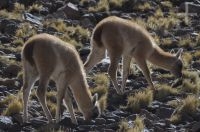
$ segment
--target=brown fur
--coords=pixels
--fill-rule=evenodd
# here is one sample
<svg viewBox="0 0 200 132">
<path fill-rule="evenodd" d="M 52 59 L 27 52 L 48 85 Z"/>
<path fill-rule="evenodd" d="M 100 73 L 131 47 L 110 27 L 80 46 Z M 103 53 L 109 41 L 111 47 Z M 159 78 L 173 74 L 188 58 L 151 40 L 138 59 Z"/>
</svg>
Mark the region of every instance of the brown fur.
<svg viewBox="0 0 200 132">
<path fill-rule="evenodd" d="M 52 117 L 46 105 L 46 100 L 45 95 L 47 86 L 50 79 L 54 80 L 56 82 L 57 92 L 57 102 L 56 119 L 57 123 L 60 119 L 60 108 L 61 102 L 63 98 L 67 106 L 72 118 L 72 122 L 77 124 L 77 122 L 74 115 L 72 103 L 69 94 L 67 87 L 69 86 L 77 103 L 80 110 L 83 114 L 86 120 L 92 119 L 95 100 L 96 98 L 92 98 L 90 91 L 89 91 L 82 62 L 75 48 L 71 45 L 51 35 L 45 34 L 40 34 L 31 38 L 26 42 L 22 52 L 22 60 L 24 71 L 23 99 L 24 101 L 24 121 L 27 121 L 27 103 L 31 88 L 36 80 L 39 79 L 39 85 L 37 90 L 37 94 L 38 98 L 47 117 L 50 122 L 52 121 Z"/>
<path fill-rule="evenodd" d="M 146 30 L 137 24 L 127 20 L 117 17 L 112 16 L 107 18 L 106 18 L 99 22 L 94 29 L 91 39 L 91 45 L 92 47 L 91 52 L 85 64 L 84 64 L 87 72 L 97 63 L 104 58 L 105 54 L 105 50 L 107 50 L 110 57 L 111 63 L 109 67 L 108 72 L 116 90 L 120 93 L 124 92 L 125 84 L 127 77 L 131 59 L 133 57 L 140 68 L 142 70 L 145 77 L 153 90 L 154 86 L 151 79 L 149 70 L 146 63 L 147 60 L 154 64 L 155 64 L 170 71 L 177 76 L 182 76 L 182 62 L 180 59 L 182 49 L 176 54 L 178 55 L 173 55 L 167 52 L 165 52 L 155 44 L 154 40 Z M 118 83 L 116 77 L 116 73 L 118 61 L 122 56 L 123 62 L 123 73 L 122 88 L 122 92 L 118 87 Z"/>
</svg>

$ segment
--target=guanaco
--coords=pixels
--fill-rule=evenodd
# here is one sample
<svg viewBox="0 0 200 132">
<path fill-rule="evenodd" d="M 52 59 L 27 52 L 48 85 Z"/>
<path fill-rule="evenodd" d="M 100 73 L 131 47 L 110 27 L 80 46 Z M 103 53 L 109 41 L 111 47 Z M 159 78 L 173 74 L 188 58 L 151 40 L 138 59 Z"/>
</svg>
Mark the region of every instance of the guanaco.
<svg viewBox="0 0 200 132">
<path fill-rule="evenodd" d="M 36 35 L 27 40 L 23 48 L 22 53 L 23 75 L 23 89 L 22 87 L 23 93 L 23 119 L 25 123 L 28 119 L 27 104 L 30 92 L 36 80 L 39 80 L 39 85 L 37 89 L 36 94 L 42 107 L 45 114 L 49 122 L 53 122 L 51 113 L 47 107 L 45 93 L 46 95 L 46 90 L 50 79 L 54 80 L 56 84 L 57 92 L 57 101 L 56 118 L 56 122 L 60 122 L 60 108 L 63 99 L 66 106 L 71 116 L 72 123 L 77 124 L 77 121 L 75 117 L 73 109 L 72 100 L 69 94 L 68 85 L 71 90 L 79 109 L 82 113 L 86 121 L 98 116 L 100 112 L 98 106 L 98 95 L 96 94 L 92 97 L 91 93 L 89 90 L 86 78 L 83 64 L 75 48 L 70 44 L 65 42 L 54 36 L 47 34 L 43 33 L 43 34 Z"/>
<path fill-rule="evenodd" d="M 183 65 L 182 63 L 181 56 L 183 49 L 179 49 L 179 50 L 176 54 L 172 54 L 164 51 L 157 45 L 147 30 L 135 23 L 129 20 L 126 20 L 115 16 L 111 16 L 104 19 L 97 24 L 93 31 L 92 36 L 90 41 L 91 45 L 91 51 L 84 65 L 87 73 L 91 70 L 93 66 L 105 57 L 105 51 L 107 50 L 108 54 L 110 58 L 110 63 L 108 73 L 115 88 L 118 94 L 124 93 L 125 86 L 130 66 L 131 59 L 134 58 L 136 63 L 142 71 L 144 76 L 147 80 L 148 84 L 149 84 L 151 89 L 155 90 L 150 74 L 150 72 L 147 65 L 147 61 L 165 69 L 168 70 L 177 77 L 182 77 L 182 69 Z M 122 56 L 122 81 L 121 90 L 118 86 L 118 83 L 116 77 L 116 73 L 119 61 Z"/>
</svg>

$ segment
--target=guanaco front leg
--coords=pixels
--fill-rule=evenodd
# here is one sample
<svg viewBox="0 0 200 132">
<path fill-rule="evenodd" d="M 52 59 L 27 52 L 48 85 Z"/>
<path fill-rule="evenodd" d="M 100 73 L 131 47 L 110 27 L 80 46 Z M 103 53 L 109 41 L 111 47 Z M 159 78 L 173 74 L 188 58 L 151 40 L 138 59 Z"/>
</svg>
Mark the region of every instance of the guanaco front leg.
<svg viewBox="0 0 200 132">
<path fill-rule="evenodd" d="M 129 72 L 131 59 L 133 57 L 127 56 L 123 56 L 122 60 L 123 62 L 123 67 L 122 65 L 123 69 L 123 73 L 121 74 L 123 74 L 122 79 L 122 86 L 121 89 L 122 87 L 121 92 L 124 93 L 125 91 L 125 89 L 127 77 Z"/>
<path fill-rule="evenodd" d="M 138 65 L 142 71 L 144 76 L 147 80 L 148 84 L 149 84 L 151 89 L 155 91 L 155 90 L 150 74 L 150 72 L 147 66 L 146 60 L 141 58 L 140 56 L 140 58 L 136 57 L 135 56 L 135 60 Z"/>
<path fill-rule="evenodd" d="M 68 110 L 68 111 L 70 114 L 71 119 L 72 123 L 78 125 L 78 123 L 75 116 L 73 106 L 72 100 L 72 96 L 70 96 L 70 93 L 69 88 L 67 88 L 65 94 L 64 99 L 64 103 Z"/>
</svg>

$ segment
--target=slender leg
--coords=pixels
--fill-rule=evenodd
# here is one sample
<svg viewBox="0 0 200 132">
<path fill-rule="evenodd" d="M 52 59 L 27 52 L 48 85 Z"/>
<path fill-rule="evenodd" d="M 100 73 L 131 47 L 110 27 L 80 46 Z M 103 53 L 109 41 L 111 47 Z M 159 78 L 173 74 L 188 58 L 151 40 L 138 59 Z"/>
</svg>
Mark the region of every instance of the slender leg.
<svg viewBox="0 0 200 132">
<path fill-rule="evenodd" d="M 52 116 L 47 106 L 46 102 L 46 98 L 45 94 L 46 96 L 46 91 L 49 80 L 49 78 L 44 76 L 40 76 L 39 85 L 37 91 L 37 96 L 40 102 L 44 112 L 49 122 L 52 122 Z"/>
<path fill-rule="evenodd" d="M 105 48 L 103 47 L 98 47 L 94 45 L 93 46 L 93 47 L 87 59 L 87 60 L 84 65 L 86 72 L 87 73 L 91 70 L 93 66 L 103 59 L 105 56 Z"/>
<path fill-rule="evenodd" d="M 61 114 L 60 108 L 61 110 L 61 104 L 65 94 L 66 90 L 66 83 L 63 77 L 61 75 L 61 77 L 57 83 L 56 82 L 57 88 L 57 101 L 56 116 L 56 122 L 57 124 L 60 120 Z"/>
<path fill-rule="evenodd" d="M 130 67 L 131 57 L 129 56 L 123 56 L 122 60 L 123 58 L 122 62 L 123 60 L 123 70 L 122 83 L 122 90 L 121 88 L 123 94 L 125 90 L 125 88 L 126 82 Z"/>
<path fill-rule="evenodd" d="M 118 62 L 120 58 L 120 56 L 118 56 L 110 54 L 110 58 L 111 62 L 108 70 L 108 73 L 113 84 L 115 89 L 117 90 L 115 91 L 119 94 L 123 94 L 122 93 L 119 88 L 118 85 L 117 76 L 117 72 Z"/>
<path fill-rule="evenodd" d="M 135 56 L 135 60 L 138 65 L 141 69 L 144 75 L 147 80 L 147 81 L 150 86 L 152 90 L 155 90 L 154 86 L 152 82 L 152 79 L 151 78 L 149 69 L 148 69 L 146 61 L 140 57 L 141 58 L 138 57 L 137 59 Z"/>
<path fill-rule="evenodd" d="M 70 96 L 69 88 L 67 88 L 65 94 L 64 99 L 64 103 L 66 107 L 67 107 L 70 114 L 72 123 L 76 124 L 77 126 L 78 123 L 75 116 L 72 102 L 72 96 Z"/>
<path fill-rule="evenodd" d="M 37 71 L 33 71 L 35 70 L 30 66 L 28 64 L 24 64 L 24 70 L 23 81 L 23 85 L 22 89 L 23 93 L 23 115 L 24 113 L 23 118 L 23 122 L 27 122 L 28 120 L 28 106 L 27 106 L 30 93 L 31 89 L 33 86 L 37 78 Z"/>
</svg>

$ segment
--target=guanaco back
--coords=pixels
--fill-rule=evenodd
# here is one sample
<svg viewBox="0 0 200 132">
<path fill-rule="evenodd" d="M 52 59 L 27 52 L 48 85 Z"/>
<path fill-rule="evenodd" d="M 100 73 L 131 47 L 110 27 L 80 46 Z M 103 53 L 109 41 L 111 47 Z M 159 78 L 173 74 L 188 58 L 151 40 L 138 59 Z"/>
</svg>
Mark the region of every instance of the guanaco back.
<svg viewBox="0 0 200 132">
<path fill-rule="evenodd" d="M 131 21 L 120 18 L 118 17 L 112 16 L 104 19 L 97 24 L 93 31 L 91 39 L 91 51 L 84 65 L 87 73 L 92 67 L 101 60 L 105 57 L 105 51 L 107 50 L 108 54 L 110 58 L 110 65 L 108 71 L 108 73 L 115 88 L 118 94 L 122 94 L 124 91 L 128 73 L 129 71 L 131 59 L 133 58 L 142 71 L 150 86 L 154 91 L 154 85 L 153 85 L 149 70 L 147 66 L 147 61 L 148 61 L 169 71 L 178 77 L 182 77 L 182 67 L 181 54 L 183 50 L 181 48 L 175 55 L 164 51 L 157 45 L 155 43 L 153 39 L 147 31 L 142 27 L 135 23 Z M 116 73 L 119 61 L 122 56 L 123 71 L 122 74 L 122 82 L 121 91 L 118 84 L 116 77 Z"/>
<path fill-rule="evenodd" d="M 63 99 L 68 108 L 68 110 L 70 113 L 72 122 L 76 124 L 78 123 L 75 117 L 73 109 L 72 100 L 69 94 L 69 88 L 70 88 L 75 99 L 79 109 L 82 113 L 85 119 L 89 120 L 94 117 L 98 116 L 99 112 L 98 104 L 97 97 L 98 99 L 97 93 L 92 97 L 88 87 L 82 62 L 75 48 L 71 45 L 63 41 L 58 38 L 51 35 L 45 34 L 40 34 L 32 37 L 26 42 L 24 47 L 22 51 L 23 75 L 23 105 L 24 109 L 23 114 L 24 112 L 23 119 L 25 123 L 27 120 L 27 104 L 30 92 L 35 82 L 35 81 L 39 79 L 39 85 L 36 94 L 41 104 L 45 114 L 49 122 L 52 122 L 52 117 L 46 104 L 46 99 L 45 95 L 48 83 L 50 79 L 54 80 L 56 84 L 57 90 L 57 99 L 56 120 L 57 123 L 60 119 L 60 107 Z"/>
</svg>

